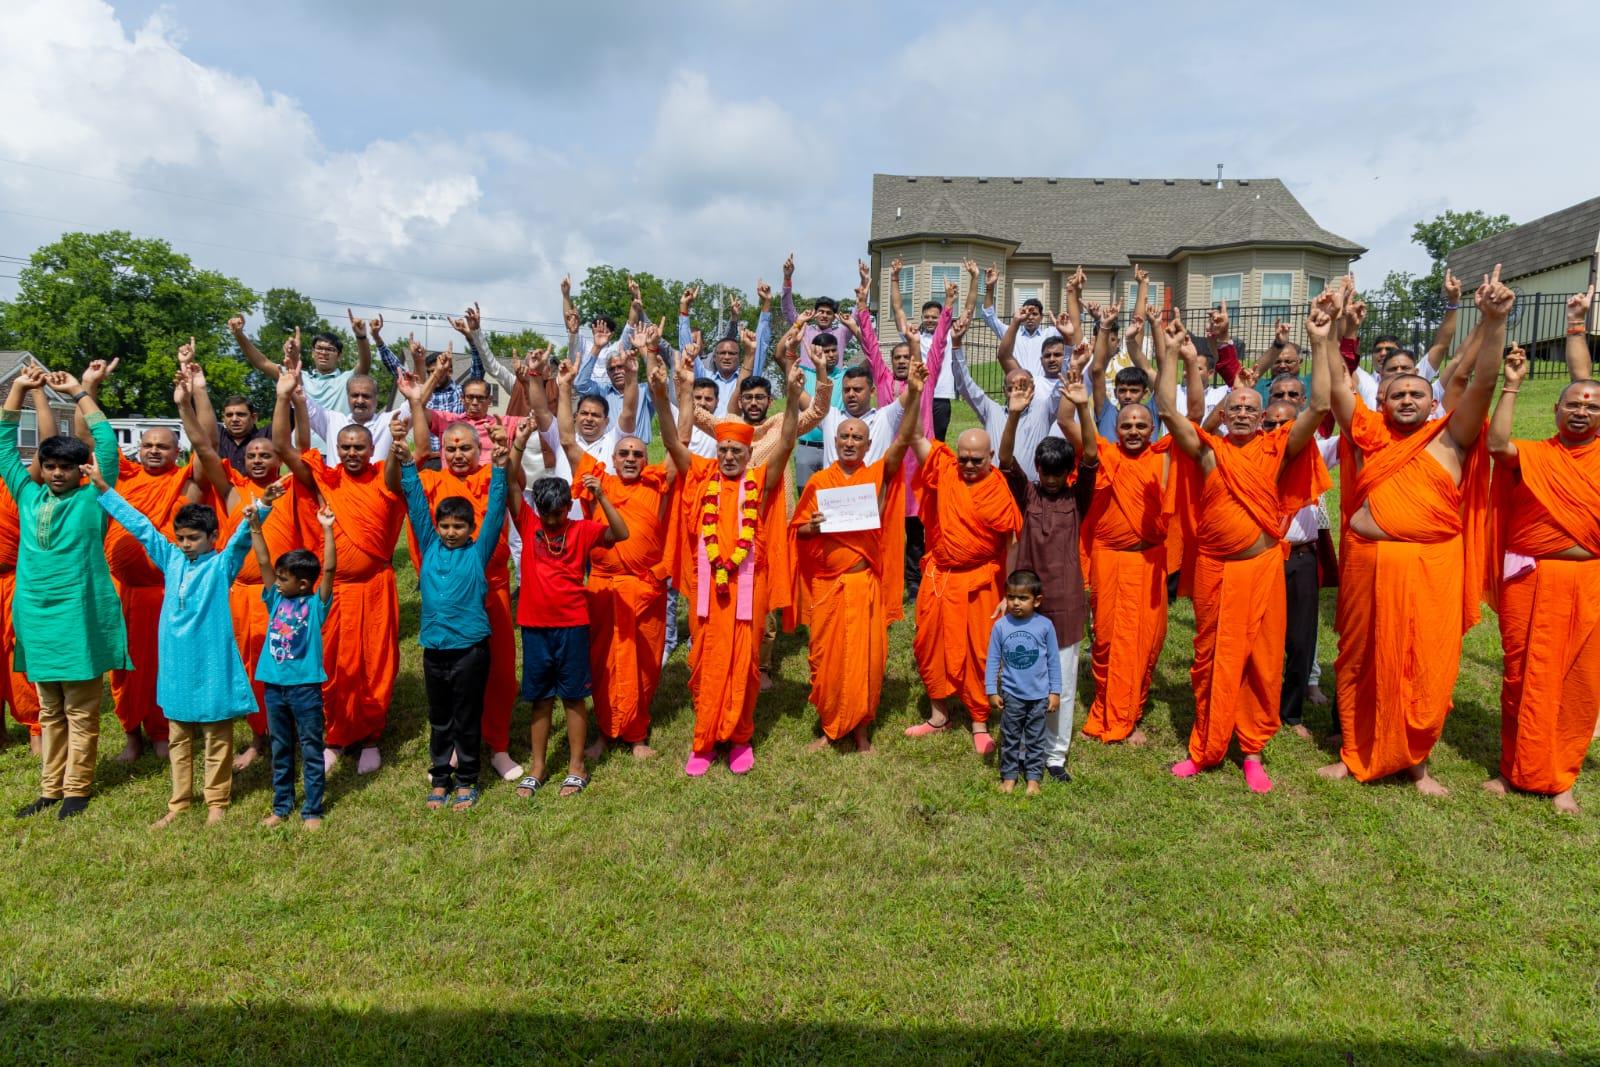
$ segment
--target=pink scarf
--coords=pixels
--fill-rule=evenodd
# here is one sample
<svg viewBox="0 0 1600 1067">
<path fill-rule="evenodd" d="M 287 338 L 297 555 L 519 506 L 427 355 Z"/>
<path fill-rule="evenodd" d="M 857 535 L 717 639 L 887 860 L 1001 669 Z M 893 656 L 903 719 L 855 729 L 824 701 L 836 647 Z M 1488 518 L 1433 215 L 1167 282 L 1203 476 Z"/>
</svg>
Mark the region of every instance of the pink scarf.
<svg viewBox="0 0 1600 1067">
<path fill-rule="evenodd" d="M 754 543 L 737 571 L 735 617 L 737 621 L 750 621 L 753 616 L 753 587 L 755 548 Z M 710 595 L 714 583 L 711 564 L 706 549 L 705 538 L 703 532 L 697 535 L 697 598 L 696 611 L 699 618 L 708 618 L 710 611 Z M 737 510 L 741 525 L 745 498 L 744 479 L 741 477 Z"/>
</svg>

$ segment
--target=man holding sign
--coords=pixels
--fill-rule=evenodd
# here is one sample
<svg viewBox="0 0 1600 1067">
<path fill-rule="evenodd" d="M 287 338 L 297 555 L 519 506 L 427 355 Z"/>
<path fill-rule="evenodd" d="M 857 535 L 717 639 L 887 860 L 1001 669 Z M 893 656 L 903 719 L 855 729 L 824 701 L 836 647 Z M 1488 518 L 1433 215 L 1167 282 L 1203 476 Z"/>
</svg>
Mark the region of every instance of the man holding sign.
<svg viewBox="0 0 1600 1067">
<path fill-rule="evenodd" d="M 814 752 L 850 736 L 859 752 L 871 752 L 869 731 L 881 693 L 887 657 L 887 626 L 902 616 L 904 537 L 904 481 L 898 476 L 903 459 L 920 431 L 921 396 L 929 371 L 915 356 L 916 341 L 899 430 L 877 461 L 868 463 L 866 458 L 881 447 L 864 419 L 851 417 L 838 422 L 831 444 L 839 458 L 809 479 L 790 524 L 795 536 L 797 566 L 811 602 L 809 657 L 812 685 L 809 699 L 818 711 L 824 736 L 811 746 Z"/>
</svg>

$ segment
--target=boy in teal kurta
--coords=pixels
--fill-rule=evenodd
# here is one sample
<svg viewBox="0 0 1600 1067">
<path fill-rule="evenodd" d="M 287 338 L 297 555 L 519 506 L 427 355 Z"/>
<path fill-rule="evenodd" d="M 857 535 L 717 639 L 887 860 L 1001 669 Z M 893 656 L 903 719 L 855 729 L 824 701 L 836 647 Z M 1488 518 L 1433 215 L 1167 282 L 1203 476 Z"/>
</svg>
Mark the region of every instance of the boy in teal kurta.
<svg viewBox="0 0 1600 1067">
<path fill-rule="evenodd" d="M 256 710 L 254 693 L 235 641 L 230 603 L 231 588 L 251 547 L 249 523 L 241 521 L 220 553 L 216 545 L 220 526 L 214 509 L 204 504 L 186 504 L 172 522 L 176 545 L 111 487 L 95 462 L 86 469 L 99 492 L 99 505 L 138 541 L 165 578 L 158 646 L 157 700 L 170 724 L 169 749 L 173 789 L 167 813 L 152 826 L 159 830 L 190 807 L 193 788 L 195 746 L 204 740 L 204 793 L 211 825 L 221 821 L 232 797 L 233 721 Z M 268 503 L 283 492 L 276 484 L 261 496 Z"/>
<path fill-rule="evenodd" d="M 90 460 L 90 450 L 81 440 L 58 436 L 42 440 L 38 452 L 43 481 L 33 482 L 18 452 L 16 428 L 27 393 L 48 383 L 54 392 L 71 398 L 88 426 L 99 463 L 116 478 L 118 452 L 113 430 L 83 384 L 69 373 L 24 366 L 14 381 L 0 413 L 0 475 L 16 502 L 20 521 L 17 586 L 12 609 L 16 638 L 15 668 L 28 674 L 39 692 L 42 762 L 41 796 L 17 812 L 19 816 L 35 815 L 57 805 L 60 819 L 76 815 L 86 809 L 93 786 L 104 672 L 130 667 L 120 606 L 103 552 L 105 519 L 92 490 L 82 484 L 81 466 Z M 106 364 L 96 360 L 83 375 L 90 385 L 106 375 Z"/>
</svg>

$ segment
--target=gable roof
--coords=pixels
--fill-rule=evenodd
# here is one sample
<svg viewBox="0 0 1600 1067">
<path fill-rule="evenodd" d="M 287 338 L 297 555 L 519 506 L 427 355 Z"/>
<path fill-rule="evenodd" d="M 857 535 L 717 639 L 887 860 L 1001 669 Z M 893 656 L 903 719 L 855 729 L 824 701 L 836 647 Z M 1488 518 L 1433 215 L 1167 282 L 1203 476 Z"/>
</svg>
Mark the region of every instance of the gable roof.
<svg viewBox="0 0 1600 1067">
<path fill-rule="evenodd" d="M 874 174 L 870 247 L 920 236 L 977 237 L 1015 246 L 1015 254 L 1048 256 L 1055 264 L 1122 267 L 1138 259 L 1170 259 L 1181 253 L 1243 245 L 1309 246 L 1356 257 L 1366 249 L 1319 226 L 1278 179 L 1228 180 L 1218 189 L 1214 181 L 1199 179 L 1142 179 L 933 177 Z"/>
<path fill-rule="evenodd" d="M 0 386 L 7 386 L 24 365 L 43 366 L 38 359 L 26 350 L 0 350 Z M 61 404 L 71 405 L 70 397 L 58 392 L 46 385 L 45 390 L 49 397 Z"/>
<path fill-rule="evenodd" d="M 1502 278 L 1517 278 L 1593 257 L 1600 242 L 1600 197 L 1596 197 L 1454 250 L 1446 257 L 1450 270 L 1462 279 L 1465 289 L 1474 289 L 1497 262 L 1502 265 Z"/>
</svg>

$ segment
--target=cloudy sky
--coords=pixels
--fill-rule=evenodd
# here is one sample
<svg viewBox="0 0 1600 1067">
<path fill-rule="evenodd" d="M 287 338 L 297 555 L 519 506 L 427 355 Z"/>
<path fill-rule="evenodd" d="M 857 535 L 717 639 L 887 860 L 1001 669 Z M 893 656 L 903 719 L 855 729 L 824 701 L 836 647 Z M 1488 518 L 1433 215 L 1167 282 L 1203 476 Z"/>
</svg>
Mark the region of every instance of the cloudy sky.
<svg viewBox="0 0 1600 1067">
<path fill-rule="evenodd" d="M 1520 222 L 1596 194 L 1600 146 L 1579 100 L 1594 100 L 1593 19 L 1581 4 L 1339 4 L 1308 15 L 1259 4 L 823 3 L 790 8 L 735 0 L 667 4 L 614 0 L 579 4 L 406 0 L 130 0 L 0 0 L 0 257 L 22 257 L 65 230 L 122 228 L 167 239 L 201 264 L 230 272 L 258 289 L 285 284 L 326 301 L 329 315 L 345 305 L 453 309 L 476 297 L 489 315 L 543 322 L 559 320 L 558 279 L 598 262 L 752 287 L 794 250 L 803 292 L 847 292 L 866 241 L 871 173 L 1206 177 L 1223 161 L 1228 177 L 1282 177 L 1320 223 L 1370 248 L 1358 276 L 1375 284 L 1389 268 L 1426 269 L 1409 227 L 1446 208 L 1504 211 Z M 16 274 L 16 258 L 0 258 L 0 275 Z M 0 299 L 17 283 L 0 276 Z"/>
</svg>

